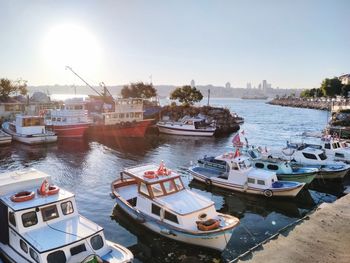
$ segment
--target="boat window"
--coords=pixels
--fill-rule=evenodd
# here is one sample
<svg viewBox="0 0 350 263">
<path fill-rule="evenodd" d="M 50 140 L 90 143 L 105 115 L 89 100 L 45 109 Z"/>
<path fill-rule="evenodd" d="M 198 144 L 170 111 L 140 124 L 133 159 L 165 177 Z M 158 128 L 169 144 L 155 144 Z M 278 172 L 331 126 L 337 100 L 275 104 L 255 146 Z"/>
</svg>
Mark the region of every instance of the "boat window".
<svg viewBox="0 0 350 263">
<path fill-rule="evenodd" d="M 182 183 L 180 179 L 178 178 L 177 177 L 174 181 L 178 190 L 182 190 L 184 188 Z"/>
<path fill-rule="evenodd" d="M 37 224 L 38 222 L 37 216 L 35 211 L 31 211 L 33 212 L 30 212 L 22 214 L 22 222 L 24 227 L 29 227 Z"/>
<path fill-rule="evenodd" d="M 333 144 L 333 149 L 337 149 L 338 147 L 337 143 L 333 143 L 332 146 Z"/>
<path fill-rule="evenodd" d="M 163 190 L 162 189 L 160 184 L 158 183 L 156 184 L 152 184 L 151 187 L 153 194 L 153 195 L 157 197 L 158 196 L 160 196 L 164 194 Z"/>
<path fill-rule="evenodd" d="M 125 115 L 126 118 L 129 118 L 129 114 L 127 112 Z"/>
<path fill-rule="evenodd" d="M 248 176 L 247 181 L 248 183 L 255 184 L 255 179 L 253 178 L 249 178 Z"/>
<path fill-rule="evenodd" d="M 325 149 L 330 149 L 330 143 L 326 143 L 325 145 Z"/>
<path fill-rule="evenodd" d="M 137 203 L 137 197 L 133 197 L 135 198 L 128 199 L 127 201 L 131 206 L 135 207 Z"/>
<path fill-rule="evenodd" d="M 258 157 L 254 151 L 250 150 L 249 149 L 248 153 L 250 156 L 250 157 L 254 159 Z"/>
<path fill-rule="evenodd" d="M 302 153 L 304 157 L 308 159 L 312 159 L 317 160 L 317 158 L 314 154 L 306 153 L 302 152 L 304 153 Z"/>
<path fill-rule="evenodd" d="M 32 259 L 33 259 L 37 262 L 39 262 L 39 257 L 37 253 L 31 248 L 29 248 L 29 252 Z M 60 262 L 62 262 L 61 260 Z"/>
<path fill-rule="evenodd" d="M 161 208 L 158 206 L 152 203 L 152 213 L 156 215 L 160 216 L 160 214 Z"/>
<path fill-rule="evenodd" d="M 61 209 L 63 214 L 66 215 L 70 214 L 74 212 L 73 206 L 71 201 L 69 201 L 61 203 Z"/>
<path fill-rule="evenodd" d="M 84 251 L 86 251 L 86 249 L 85 244 L 81 244 L 79 245 L 78 245 L 74 247 L 70 248 L 70 252 L 72 256 L 80 253 Z"/>
<path fill-rule="evenodd" d="M 322 160 L 326 160 L 327 158 L 326 154 L 324 153 L 320 153 L 322 154 L 319 154 L 320 159 Z"/>
<path fill-rule="evenodd" d="M 147 187 L 145 183 L 141 182 L 140 185 L 139 191 L 144 194 L 148 196 L 149 196 L 148 188 Z"/>
<path fill-rule="evenodd" d="M 98 250 L 102 248 L 104 246 L 103 237 L 102 239 L 101 235 L 97 235 L 91 238 L 91 242 L 90 242 L 92 247 L 94 250 Z"/>
<path fill-rule="evenodd" d="M 66 262 L 67 259 L 66 258 L 64 251 L 60 250 L 53 252 L 49 254 L 48 254 L 47 258 L 47 262 L 50 263 L 57 263 Z"/>
<path fill-rule="evenodd" d="M 9 221 L 12 225 L 16 227 L 16 222 L 14 212 L 9 212 Z"/>
<path fill-rule="evenodd" d="M 279 169 L 279 167 L 277 165 L 269 164 L 268 163 L 267 168 L 270 170 L 274 170 L 275 171 Z"/>
<path fill-rule="evenodd" d="M 168 180 L 170 181 L 165 181 L 163 184 L 165 189 L 167 193 L 171 193 L 176 191 L 176 189 L 175 184 L 173 180 Z"/>
<path fill-rule="evenodd" d="M 263 169 L 264 168 L 264 164 L 262 163 L 255 163 L 255 167 L 261 169 Z"/>
<path fill-rule="evenodd" d="M 131 119 L 132 118 L 134 117 L 134 113 L 129 113 Z"/>
<path fill-rule="evenodd" d="M 124 118 L 124 113 L 120 113 L 122 114 L 119 114 L 119 118 Z"/>
<path fill-rule="evenodd" d="M 42 217 L 43 217 L 43 221 L 48 221 L 53 219 L 59 217 L 59 216 L 56 205 L 51 205 L 53 206 L 49 206 L 41 209 Z"/>
<path fill-rule="evenodd" d="M 52 121 L 56 121 L 56 117 L 54 117 L 53 116 Z"/>
<path fill-rule="evenodd" d="M 164 219 L 171 221 L 178 224 L 178 221 L 177 216 L 172 213 L 169 212 L 165 210 Z"/>
<path fill-rule="evenodd" d="M 265 181 L 263 180 L 257 180 L 257 184 L 261 185 L 265 185 Z"/>
<path fill-rule="evenodd" d="M 20 240 L 20 246 L 22 250 L 26 253 L 28 253 L 28 247 L 26 243 L 21 239 Z"/>
<path fill-rule="evenodd" d="M 340 153 L 335 153 L 335 157 L 344 158 L 344 154 Z M 321 158 L 321 157 L 320 156 L 320 158 Z"/>
<path fill-rule="evenodd" d="M 338 142 L 336 143 L 337 147 L 337 148 L 341 148 L 340 143 Z"/>
</svg>

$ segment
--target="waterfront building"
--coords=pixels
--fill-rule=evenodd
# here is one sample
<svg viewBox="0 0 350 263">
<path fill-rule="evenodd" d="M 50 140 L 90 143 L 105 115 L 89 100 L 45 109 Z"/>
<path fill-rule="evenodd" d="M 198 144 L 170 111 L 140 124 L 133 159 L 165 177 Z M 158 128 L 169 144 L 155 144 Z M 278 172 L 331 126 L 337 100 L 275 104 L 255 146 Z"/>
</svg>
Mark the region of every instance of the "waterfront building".
<svg viewBox="0 0 350 263">
<path fill-rule="evenodd" d="M 347 85 L 350 84 L 350 74 L 346 74 L 342 75 L 338 77 L 341 82 L 343 85 Z"/>
</svg>

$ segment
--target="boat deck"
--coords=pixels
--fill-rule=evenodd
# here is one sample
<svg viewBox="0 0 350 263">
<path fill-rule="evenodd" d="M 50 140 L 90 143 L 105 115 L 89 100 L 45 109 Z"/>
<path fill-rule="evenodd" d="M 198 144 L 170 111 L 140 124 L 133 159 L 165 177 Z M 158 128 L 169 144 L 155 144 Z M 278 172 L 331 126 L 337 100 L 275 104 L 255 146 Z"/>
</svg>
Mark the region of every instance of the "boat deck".
<svg viewBox="0 0 350 263">
<path fill-rule="evenodd" d="M 126 200 L 129 200 L 135 197 L 137 197 L 138 193 L 138 188 L 137 184 L 130 184 L 132 185 L 120 186 L 122 187 L 117 187 L 117 191 L 120 195 L 120 196 Z"/>
<path fill-rule="evenodd" d="M 222 171 L 218 169 L 206 167 L 201 167 L 197 166 L 199 167 L 194 167 L 193 170 L 195 172 L 197 172 L 205 176 L 206 177 L 210 178 L 214 177 L 219 178 L 226 178 L 227 180 L 227 176 L 225 176 L 225 172 Z"/>
</svg>

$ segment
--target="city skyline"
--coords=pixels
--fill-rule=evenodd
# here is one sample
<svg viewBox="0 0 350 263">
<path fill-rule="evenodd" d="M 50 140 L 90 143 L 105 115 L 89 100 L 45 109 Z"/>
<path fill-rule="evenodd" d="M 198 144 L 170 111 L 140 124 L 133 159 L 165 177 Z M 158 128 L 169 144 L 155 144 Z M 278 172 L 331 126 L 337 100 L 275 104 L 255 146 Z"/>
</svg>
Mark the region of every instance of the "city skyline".
<svg viewBox="0 0 350 263">
<path fill-rule="evenodd" d="M 350 36 L 346 34 L 350 19 L 347 12 L 350 6 L 350 2 L 345 0 L 331 1 L 228 1 L 213 2 L 209 1 L 185 1 L 167 2 L 151 0 L 146 2 L 140 1 L 14 1 L 0 0 L 0 16 L 1 40 L 0 58 L 2 62 L 0 66 L 1 77 L 12 79 L 24 78 L 32 86 L 42 85 L 67 84 L 81 85 L 80 80 L 64 69 L 67 65 L 72 67 L 94 86 L 102 81 L 111 86 L 140 81 L 149 82 L 151 77 L 154 85 L 186 85 L 193 79 L 200 85 L 218 85 L 245 88 L 248 82 L 257 87 L 265 78 L 275 87 L 295 89 L 313 88 L 318 87 L 324 78 L 338 76 L 349 72 L 350 62 L 348 48 L 350 44 Z"/>
</svg>

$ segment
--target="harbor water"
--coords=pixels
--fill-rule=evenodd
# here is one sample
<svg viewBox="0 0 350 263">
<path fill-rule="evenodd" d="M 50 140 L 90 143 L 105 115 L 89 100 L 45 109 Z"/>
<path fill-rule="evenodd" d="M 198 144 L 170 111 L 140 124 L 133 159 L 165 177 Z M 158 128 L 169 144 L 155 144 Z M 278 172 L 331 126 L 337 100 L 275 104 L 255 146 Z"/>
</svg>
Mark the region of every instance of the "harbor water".
<svg viewBox="0 0 350 263">
<path fill-rule="evenodd" d="M 25 168 L 35 168 L 50 174 L 57 185 L 75 193 L 79 210 L 82 215 L 104 227 L 106 238 L 128 247 L 134 254 L 136 262 L 212 262 L 219 259 L 226 263 L 249 249 L 305 215 L 323 202 L 333 202 L 337 197 L 341 196 L 345 182 L 319 182 L 302 191 L 295 199 L 281 199 L 239 194 L 217 188 L 209 188 L 200 183 L 194 182 L 185 169 L 205 155 L 218 155 L 228 150 L 232 144 L 232 134 L 226 136 L 205 138 L 164 135 L 150 135 L 142 139 L 122 139 L 110 141 L 61 140 L 54 144 L 45 146 L 32 146 L 16 143 L 0 148 L 0 173 Z M 159 163 L 163 160 L 168 167 L 181 173 L 183 181 L 187 187 L 213 200 L 218 211 L 240 217 L 240 224 L 235 230 L 224 251 L 220 253 L 203 248 L 195 248 L 189 245 L 176 242 L 152 233 L 129 219 L 118 209 L 114 207 L 115 202 L 110 196 L 110 184 L 125 167 L 146 163 Z M 273 150 L 284 147 L 287 141 L 304 140 L 302 132 L 318 132 L 325 128 L 328 116 L 327 111 L 283 107 L 270 105 L 261 100 L 219 99 L 211 99 L 210 105 L 226 107 L 244 117 L 245 121 L 240 130 L 251 144 L 258 145 Z"/>
</svg>

